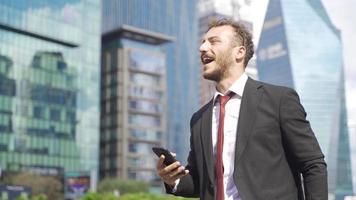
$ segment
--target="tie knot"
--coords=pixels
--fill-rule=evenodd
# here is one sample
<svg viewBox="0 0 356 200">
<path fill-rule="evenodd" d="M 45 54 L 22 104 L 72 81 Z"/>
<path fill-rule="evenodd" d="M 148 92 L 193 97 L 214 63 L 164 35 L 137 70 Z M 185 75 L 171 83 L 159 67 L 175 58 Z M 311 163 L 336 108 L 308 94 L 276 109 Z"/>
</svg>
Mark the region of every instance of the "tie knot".
<svg viewBox="0 0 356 200">
<path fill-rule="evenodd" d="M 219 95 L 219 99 L 220 103 L 221 106 L 225 106 L 226 103 L 230 100 L 234 93 L 232 92 L 231 92 L 227 95 L 223 96 Z"/>
<path fill-rule="evenodd" d="M 230 98 L 230 96 L 220 96 L 220 103 L 221 105 L 225 105 L 227 103 Z"/>
</svg>

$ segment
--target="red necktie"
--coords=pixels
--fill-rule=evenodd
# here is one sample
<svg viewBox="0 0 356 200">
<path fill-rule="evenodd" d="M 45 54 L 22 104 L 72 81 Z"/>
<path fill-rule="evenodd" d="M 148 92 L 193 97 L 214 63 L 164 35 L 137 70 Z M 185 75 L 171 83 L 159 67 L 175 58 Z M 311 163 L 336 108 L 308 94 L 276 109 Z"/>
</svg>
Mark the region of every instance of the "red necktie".
<svg viewBox="0 0 356 200">
<path fill-rule="evenodd" d="M 219 121 L 218 130 L 217 143 L 216 162 L 215 171 L 216 169 L 217 187 L 217 199 L 215 200 L 224 200 L 224 185 L 223 181 L 224 179 L 223 158 L 223 153 L 224 133 L 224 126 L 225 106 L 226 104 L 231 97 L 233 93 L 228 94 L 230 95 L 223 96 L 219 96 L 220 106 Z"/>
</svg>

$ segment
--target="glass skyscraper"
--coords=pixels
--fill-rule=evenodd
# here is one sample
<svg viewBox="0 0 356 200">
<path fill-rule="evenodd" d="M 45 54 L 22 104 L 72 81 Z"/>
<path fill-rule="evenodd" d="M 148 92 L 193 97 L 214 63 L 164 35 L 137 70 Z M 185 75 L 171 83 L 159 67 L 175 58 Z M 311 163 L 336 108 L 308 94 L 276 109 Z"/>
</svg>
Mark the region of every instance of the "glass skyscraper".
<svg viewBox="0 0 356 200">
<path fill-rule="evenodd" d="M 343 196 L 352 194 L 352 181 L 350 159 L 350 149 L 348 138 L 344 85 L 342 51 L 340 32 L 331 22 L 320 0 L 303 0 L 298 2 L 290 0 L 270 0 L 265 19 L 257 52 L 257 66 L 260 80 L 279 85 L 289 86 L 297 91 L 308 115 L 307 119 L 311 122 L 312 127 L 325 155 L 328 166 L 328 173 L 330 198 L 343 199 Z"/>
<path fill-rule="evenodd" d="M 0 165 L 2 172 L 15 173 L 21 171 L 30 171 L 48 175 L 56 175 L 61 177 L 67 172 L 94 172 L 98 171 L 99 101 L 99 74 L 100 36 L 100 0 L 60 0 L 56 1 L 44 0 L 2 0 L 0 6 Z"/>
<path fill-rule="evenodd" d="M 103 2 L 102 30 L 103 34 L 102 66 L 101 125 L 101 177 L 112 176 L 158 182 L 155 170 L 155 156 L 151 150 L 151 146 L 164 146 L 177 154 L 177 159 L 184 163 L 188 155 L 190 132 L 189 121 L 193 112 L 198 109 L 199 83 L 199 73 L 197 39 L 197 21 L 195 1 L 183 0 L 179 1 L 171 0 L 149 0 L 145 1 L 135 0 L 108 0 Z M 110 117 L 109 101 L 119 108 L 112 112 Z M 111 64 L 112 72 L 106 70 Z M 110 120 L 114 121 L 115 125 L 109 125 Z M 114 79 L 113 84 L 107 82 Z M 110 137 L 117 139 L 111 141 Z M 110 88 L 115 91 L 109 92 Z"/>
</svg>

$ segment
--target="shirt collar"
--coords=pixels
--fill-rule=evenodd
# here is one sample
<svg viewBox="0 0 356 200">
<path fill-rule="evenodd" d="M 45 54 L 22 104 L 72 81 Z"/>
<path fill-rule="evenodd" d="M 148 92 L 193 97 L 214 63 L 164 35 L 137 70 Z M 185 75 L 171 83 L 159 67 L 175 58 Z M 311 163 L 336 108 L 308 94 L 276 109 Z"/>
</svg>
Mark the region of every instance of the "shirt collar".
<svg viewBox="0 0 356 200">
<path fill-rule="evenodd" d="M 248 75 L 247 77 L 246 73 L 243 73 L 231 86 L 226 94 L 230 93 L 228 92 L 233 92 L 241 98 L 243 98 L 242 97 L 246 83 L 248 79 Z M 213 99 L 214 105 L 215 103 L 215 101 L 218 95 L 224 96 L 225 95 L 215 89 L 215 91 Z"/>
</svg>

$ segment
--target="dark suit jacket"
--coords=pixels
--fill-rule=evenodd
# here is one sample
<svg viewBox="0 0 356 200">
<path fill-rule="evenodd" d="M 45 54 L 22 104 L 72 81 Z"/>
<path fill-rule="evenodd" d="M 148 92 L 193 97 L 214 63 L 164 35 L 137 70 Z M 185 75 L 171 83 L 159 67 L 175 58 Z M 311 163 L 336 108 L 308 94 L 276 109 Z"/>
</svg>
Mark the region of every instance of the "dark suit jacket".
<svg viewBox="0 0 356 200">
<path fill-rule="evenodd" d="M 323 155 L 309 123 L 306 119 L 306 114 L 295 91 L 285 87 L 275 86 L 255 81 L 249 78 L 246 84 L 241 102 L 241 106 L 238 125 L 235 154 L 234 172 L 233 176 L 235 184 L 243 200 L 295 200 L 299 199 L 316 200 L 327 200 L 327 176 L 326 165 Z M 186 168 L 191 172 L 182 178 L 174 195 L 189 197 L 199 197 L 204 200 L 215 200 L 216 187 L 211 128 L 213 104 L 211 100 L 192 116 L 191 125 L 190 151 Z M 171 189 L 166 185 L 167 192 L 172 193 Z"/>
</svg>

